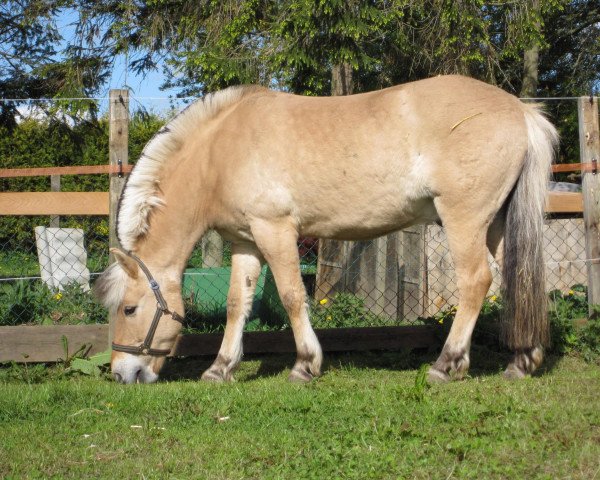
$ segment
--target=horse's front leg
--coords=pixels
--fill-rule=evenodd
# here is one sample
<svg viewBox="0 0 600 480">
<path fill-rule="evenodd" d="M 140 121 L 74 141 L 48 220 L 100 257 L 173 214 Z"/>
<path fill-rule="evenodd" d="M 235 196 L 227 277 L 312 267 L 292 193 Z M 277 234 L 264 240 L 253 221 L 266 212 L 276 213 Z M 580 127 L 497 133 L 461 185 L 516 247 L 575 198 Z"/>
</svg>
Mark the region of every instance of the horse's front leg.
<svg viewBox="0 0 600 480">
<path fill-rule="evenodd" d="M 243 351 L 242 338 L 244 326 L 251 311 L 255 289 L 262 265 L 262 257 L 254 244 L 232 244 L 232 267 L 230 285 L 227 300 L 227 321 L 223 340 L 217 358 L 208 370 L 203 373 L 202 379 L 212 381 L 228 381 L 233 379 L 233 374 L 241 359 Z"/>
<path fill-rule="evenodd" d="M 250 225 L 257 245 L 270 267 L 273 273 L 280 298 L 289 317 L 295 340 L 297 352 L 297 360 L 289 376 L 290 381 L 307 382 L 320 374 L 322 359 L 322 352 L 321 347 L 309 320 L 306 292 L 301 276 L 297 241 L 298 235 L 292 219 L 284 218 L 272 221 L 256 220 Z"/>
</svg>

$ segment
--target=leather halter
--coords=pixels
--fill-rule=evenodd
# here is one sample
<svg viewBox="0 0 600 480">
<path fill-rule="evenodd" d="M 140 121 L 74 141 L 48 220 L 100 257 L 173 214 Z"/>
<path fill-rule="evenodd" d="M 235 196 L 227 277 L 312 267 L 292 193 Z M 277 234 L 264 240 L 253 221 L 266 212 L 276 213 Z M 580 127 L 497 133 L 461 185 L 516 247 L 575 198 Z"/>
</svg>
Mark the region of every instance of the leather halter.
<svg viewBox="0 0 600 480">
<path fill-rule="evenodd" d="M 170 315 L 172 319 L 182 324 L 185 320 L 176 312 L 170 311 L 157 283 L 144 263 L 136 256 L 130 252 L 126 252 L 129 256 L 136 261 L 147 278 L 157 301 L 157 308 L 152 322 L 148 332 L 142 344 L 138 346 L 130 346 L 112 343 L 112 349 L 116 351 L 137 355 L 165 356 L 169 354 L 172 349 L 162 349 L 150 348 L 159 322 L 163 315 Z"/>
</svg>

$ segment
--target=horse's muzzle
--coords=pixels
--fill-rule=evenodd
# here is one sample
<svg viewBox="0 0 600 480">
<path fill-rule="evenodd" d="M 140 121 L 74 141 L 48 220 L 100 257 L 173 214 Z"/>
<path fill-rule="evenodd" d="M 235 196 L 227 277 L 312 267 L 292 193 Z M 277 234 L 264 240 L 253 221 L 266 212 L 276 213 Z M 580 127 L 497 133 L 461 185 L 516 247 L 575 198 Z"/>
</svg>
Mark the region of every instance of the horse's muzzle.
<svg viewBox="0 0 600 480">
<path fill-rule="evenodd" d="M 117 382 L 126 384 L 141 383 L 153 383 L 157 381 L 158 375 L 147 365 L 143 362 L 141 357 L 128 354 L 112 361 L 111 369 L 114 378 Z"/>
</svg>

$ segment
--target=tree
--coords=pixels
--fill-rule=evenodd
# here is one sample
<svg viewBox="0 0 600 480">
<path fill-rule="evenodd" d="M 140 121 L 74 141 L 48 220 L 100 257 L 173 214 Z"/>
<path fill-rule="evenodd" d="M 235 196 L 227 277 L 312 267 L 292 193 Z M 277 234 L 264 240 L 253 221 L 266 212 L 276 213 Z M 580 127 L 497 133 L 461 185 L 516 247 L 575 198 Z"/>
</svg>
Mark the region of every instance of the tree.
<svg viewBox="0 0 600 480">
<path fill-rule="evenodd" d="M 96 91 L 106 79 L 106 67 L 95 57 L 81 54 L 84 50 L 75 51 L 73 46 L 70 51 L 61 52 L 59 48 L 63 39 L 56 23 L 56 19 L 62 9 L 69 5 L 68 0 L 6 0 L 0 6 L 0 99 L 53 97 L 58 96 L 86 96 Z M 0 106 L 0 124 L 13 125 L 18 102 L 3 102 Z"/>
<path fill-rule="evenodd" d="M 178 0 L 151 0 L 144 2 L 124 2 L 115 0 L 100 3 L 84 0 L 80 4 L 82 30 L 91 29 L 88 25 L 102 25 L 105 32 L 103 44 L 111 56 L 127 51 L 131 60 L 131 67 L 142 72 L 164 63 L 168 79 L 166 86 L 179 87 L 182 95 L 192 95 L 240 83 L 260 83 L 306 94 L 329 94 L 331 90 L 332 72 L 353 78 L 353 90 L 364 91 L 442 73 L 461 73 L 479 78 L 517 93 L 522 83 L 523 51 L 528 48 L 538 49 L 544 45 L 541 17 L 555 18 L 567 0 L 546 0 L 540 9 L 532 8 L 528 2 L 496 2 L 453 0 L 309 0 L 201 0 L 197 2 Z M 580 9 L 576 0 L 569 2 L 573 9 Z"/>
<path fill-rule="evenodd" d="M 196 95 L 239 83 L 259 83 L 299 93 L 326 95 L 331 93 L 333 79 L 346 79 L 349 91 L 366 91 L 438 74 L 461 73 L 482 79 L 514 93 L 527 90 L 532 95 L 536 84 L 523 84 L 524 52 L 528 52 L 528 78 L 534 80 L 537 64 L 539 85 L 548 94 L 559 94 L 598 82 L 598 7 L 590 0 L 467 1 L 463 0 L 249 0 L 106 0 L 10 0 L 2 7 L 0 15 L 1 39 L 21 47 L 16 58 L 29 58 L 16 67 L 7 68 L 10 59 L 4 54 L 2 77 L 18 96 L 39 94 L 43 91 L 78 96 L 102 87 L 117 55 L 125 55 L 131 69 L 138 73 L 164 67 L 166 77 L 165 86 L 178 88 L 181 95 Z M 54 22 L 57 14 L 69 8 L 78 14 L 74 39 L 61 39 Z M 55 44 L 69 42 L 59 53 Z M 23 13 L 24 22 L 14 22 Z"/>
</svg>

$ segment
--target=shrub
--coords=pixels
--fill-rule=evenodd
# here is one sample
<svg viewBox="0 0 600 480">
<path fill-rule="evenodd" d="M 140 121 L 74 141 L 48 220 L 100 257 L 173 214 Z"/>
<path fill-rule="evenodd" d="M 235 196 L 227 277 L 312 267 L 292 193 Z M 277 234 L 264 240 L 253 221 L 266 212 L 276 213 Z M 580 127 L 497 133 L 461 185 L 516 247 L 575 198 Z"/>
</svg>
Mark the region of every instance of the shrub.
<svg viewBox="0 0 600 480">
<path fill-rule="evenodd" d="M 311 317 L 312 325 L 317 328 L 363 327 L 392 325 L 396 323 L 390 319 L 378 316 L 372 313 L 365 305 L 364 301 L 361 297 L 348 293 L 337 293 L 329 298 L 325 298 L 318 302 L 313 302 L 311 309 Z"/>
<path fill-rule="evenodd" d="M 77 284 L 66 286 L 63 291 L 54 291 L 41 282 L 18 281 L 11 284 L 4 284 L 0 290 L 0 325 L 39 324 L 47 325 L 60 324 L 84 324 L 107 323 L 107 311 L 92 297 L 91 292 L 86 292 Z"/>
</svg>

